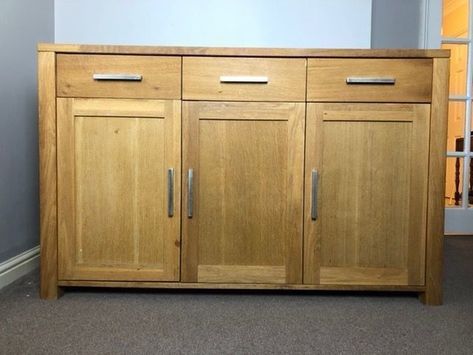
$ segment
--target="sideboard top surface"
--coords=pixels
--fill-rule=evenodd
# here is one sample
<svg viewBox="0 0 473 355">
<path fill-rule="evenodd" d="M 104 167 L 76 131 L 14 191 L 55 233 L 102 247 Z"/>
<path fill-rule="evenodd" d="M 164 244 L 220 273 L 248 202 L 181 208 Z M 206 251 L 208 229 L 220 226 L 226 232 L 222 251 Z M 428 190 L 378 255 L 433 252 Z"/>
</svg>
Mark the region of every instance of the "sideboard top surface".
<svg viewBox="0 0 473 355">
<path fill-rule="evenodd" d="M 249 47 L 245 48 L 229 47 L 193 47 L 171 46 L 136 46 L 114 45 L 90 45 L 68 44 L 58 44 L 40 43 L 37 51 L 44 52 L 71 53 L 106 54 L 121 54 L 154 55 L 201 56 L 232 56 L 273 57 L 341 57 L 392 58 L 419 58 L 450 57 L 450 51 L 439 49 L 334 49 L 298 48 L 259 48 Z"/>
</svg>

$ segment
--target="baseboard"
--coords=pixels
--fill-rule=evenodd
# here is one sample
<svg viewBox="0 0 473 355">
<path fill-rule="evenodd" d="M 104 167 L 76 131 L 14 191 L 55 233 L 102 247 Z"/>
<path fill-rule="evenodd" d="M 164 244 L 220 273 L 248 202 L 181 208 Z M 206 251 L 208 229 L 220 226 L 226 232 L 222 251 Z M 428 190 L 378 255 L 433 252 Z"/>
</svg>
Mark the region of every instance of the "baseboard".
<svg viewBox="0 0 473 355">
<path fill-rule="evenodd" d="M 459 233 L 445 233 L 445 237 L 473 237 L 473 234 L 469 233 L 463 233 L 465 234 Z"/>
<path fill-rule="evenodd" d="M 28 273 L 33 270 L 39 267 L 39 254 L 40 250 L 39 246 L 37 246 L 1 263 L 0 264 L 0 290 Z"/>
</svg>

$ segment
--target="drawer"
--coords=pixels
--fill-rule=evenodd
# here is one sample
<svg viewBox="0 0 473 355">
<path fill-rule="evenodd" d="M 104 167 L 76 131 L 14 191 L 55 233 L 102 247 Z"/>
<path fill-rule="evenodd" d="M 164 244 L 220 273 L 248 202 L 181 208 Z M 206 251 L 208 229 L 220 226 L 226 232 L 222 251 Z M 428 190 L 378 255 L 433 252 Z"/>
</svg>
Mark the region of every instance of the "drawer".
<svg viewBox="0 0 473 355">
<path fill-rule="evenodd" d="M 228 57 L 224 58 L 214 57 L 183 57 L 183 98 L 190 100 L 224 100 L 247 101 L 305 101 L 306 74 L 306 59 L 258 58 Z"/>
<path fill-rule="evenodd" d="M 181 67 L 181 57 L 175 57 L 112 55 L 79 55 L 59 54 L 57 58 L 57 95 L 61 97 L 88 97 L 111 98 L 144 98 L 167 99 L 180 99 Z"/>
<path fill-rule="evenodd" d="M 317 101 L 388 102 L 427 102 L 431 101 L 432 71 L 432 59 L 308 59 L 308 86 L 307 97 L 308 101 Z"/>
</svg>

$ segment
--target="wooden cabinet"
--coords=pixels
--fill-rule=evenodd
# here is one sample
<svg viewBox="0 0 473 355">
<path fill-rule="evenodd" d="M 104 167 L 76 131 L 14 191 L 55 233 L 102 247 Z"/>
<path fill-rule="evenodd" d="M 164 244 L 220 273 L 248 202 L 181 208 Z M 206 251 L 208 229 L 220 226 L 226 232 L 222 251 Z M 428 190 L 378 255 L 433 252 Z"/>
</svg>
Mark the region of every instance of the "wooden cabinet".
<svg viewBox="0 0 473 355">
<path fill-rule="evenodd" d="M 42 45 L 39 50 L 41 265 L 41 298 L 57 299 L 61 289 L 71 286 L 194 288 L 348 290 L 391 290 L 417 292 L 427 304 L 441 304 L 442 251 L 448 68 L 448 52 L 443 50 L 348 50 L 102 46 Z"/>
<path fill-rule="evenodd" d="M 302 216 L 304 128 L 305 104 L 299 103 L 187 102 L 183 103 L 183 180 L 186 187 L 183 197 L 183 243 L 182 282 L 249 283 L 302 283 Z"/>
<path fill-rule="evenodd" d="M 307 115 L 306 173 L 305 273 L 304 283 L 371 285 L 424 285 L 428 161 L 430 104 L 375 104 L 309 103 Z"/>
<path fill-rule="evenodd" d="M 124 280 L 175 281 L 179 280 L 180 206 L 180 101 L 58 98 L 57 102 L 58 182 L 58 226 L 59 280 Z"/>
</svg>

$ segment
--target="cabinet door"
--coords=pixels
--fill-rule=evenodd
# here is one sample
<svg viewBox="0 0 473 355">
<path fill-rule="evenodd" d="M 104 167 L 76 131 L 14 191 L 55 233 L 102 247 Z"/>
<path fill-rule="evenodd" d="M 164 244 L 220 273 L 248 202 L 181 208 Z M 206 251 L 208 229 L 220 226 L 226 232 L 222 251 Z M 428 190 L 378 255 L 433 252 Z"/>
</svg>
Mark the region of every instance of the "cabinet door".
<svg viewBox="0 0 473 355">
<path fill-rule="evenodd" d="M 305 223 L 305 257 L 304 282 L 310 284 L 397 285 L 424 285 L 428 154 L 430 106 L 425 104 L 308 104 L 307 121 Z"/>
<path fill-rule="evenodd" d="M 60 98 L 57 102 L 58 152 L 58 166 L 59 278 L 65 280 L 98 280 L 148 281 L 179 280 L 180 202 L 180 101 L 97 99 L 70 99 Z"/>
<path fill-rule="evenodd" d="M 183 194 L 183 247 L 182 280 L 188 282 L 248 283 L 302 283 L 303 169 L 304 127 L 305 105 L 297 103 L 183 102 L 183 182 L 187 185 Z M 191 169 L 193 178 L 188 178 Z"/>
</svg>

